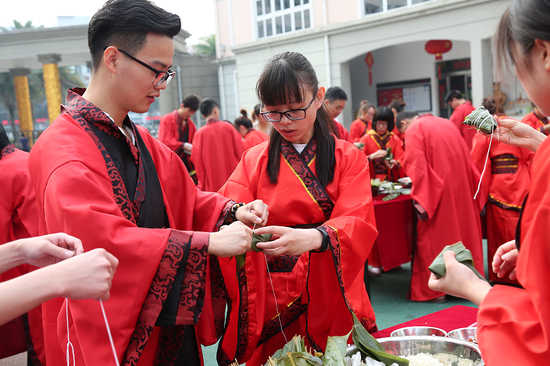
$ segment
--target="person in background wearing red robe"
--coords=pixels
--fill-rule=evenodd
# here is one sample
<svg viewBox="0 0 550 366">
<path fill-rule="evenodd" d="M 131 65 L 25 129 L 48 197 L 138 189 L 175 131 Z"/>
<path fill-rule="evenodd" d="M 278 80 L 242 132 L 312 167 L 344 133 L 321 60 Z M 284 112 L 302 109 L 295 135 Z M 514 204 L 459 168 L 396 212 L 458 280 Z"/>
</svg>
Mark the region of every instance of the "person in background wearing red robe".
<svg viewBox="0 0 550 366">
<path fill-rule="evenodd" d="M 547 365 L 550 358 L 550 344 L 547 337 L 550 332 L 550 310 L 548 273 L 550 228 L 548 224 L 550 203 L 550 140 L 543 134 L 524 123 L 503 118 L 492 138 L 496 141 L 536 151 L 533 161 L 530 192 L 523 206 L 519 221 L 515 240 L 502 245 L 493 258 L 492 270 L 502 276 L 513 267 L 512 277 L 517 279 L 523 288 L 498 285 L 493 287 L 477 278 L 472 271 L 457 262 L 452 253 L 445 254 L 446 276 L 440 278 L 430 277 L 430 287 L 470 300 L 479 306 L 477 339 L 486 365 Z M 550 71 L 548 67 L 550 60 L 550 32 L 545 21 L 550 15 L 550 2 L 537 0 L 513 1 L 501 18 L 495 37 L 497 68 L 502 70 L 510 59 L 515 68 L 517 76 L 527 94 L 544 115 L 550 115 Z"/>
<path fill-rule="evenodd" d="M 227 180 L 239 162 L 245 149 L 242 137 L 231 124 L 224 121 L 219 120 L 220 113 L 218 105 L 214 100 L 207 98 L 201 102 L 199 107 L 202 114 L 206 120 L 206 124 L 195 133 L 193 151 L 191 157 L 196 169 L 199 190 L 214 192 L 218 191 Z"/>
<path fill-rule="evenodd" d="M 257 130 L 263 132 L 269 137 L 270 134 L 273 128 L 272 125 L 263 118 L 260 113 L 261 108 L 261 104 L 259 102 L 254 108 L 252 115 L 253 127 Z"/>
<path fill-rule="evenodd" d="M 300 53 L 286 52 L 274 56 L 267 62 L 257 84 L 257 92 L 262 104 L 262 114 L 276 129 L 268 144 L 258 145 L 245 152 L 239 166 L 219 192 L 236 200 L 260 199 L 269 206 L 268 226 L 254 231 L 258 234 L 274 234 L 273 241 L 256 244 L 263 252 L 247 252 L 242 269 L 236 266 L 236 260 L 220 262 L 232 302 L 225 332 L 218 354 L 218 363 L 225 366 L 235 360 L 250 366 L 261 365 L 296 334 L 303 335 L 307 346 L 321 352 L 325 350 L 327 337 L 348 334 L 353 326 L 352 311 L 369 331 L 376 331 L 375 316 L 364 285 L 364 265 L 377 234 L 371 192 L 364 187 L 369 178 L 368 167 L 359 150 L 353 145 L 334 137 L 327 128 L 331 118 L 323 106 L 324 88 L 319 86 L 315 72 L 310 62 Z"/>
<path fill-rule="evenodd" d="M 330 88 L 326 90 L 324 103 L 327 110 L 332 118 L 331 129 L 334 134 L 339 138 L 352 143 L 349 133 L 341 123 L 336 119 L 342 112 L 345 107 L 347 99 L 347 95 L 343 89 L 337 86 Z"/>
<path fill-rule="evenodd" d="M 47 366 L 65 364 L 67 344 L 69 339 L 74 347 L 74 364 L 82 366 L 114 364 L 115 358 L 123 365 L 184 364 L 201 365 L 200 344 L 212 344 L 217 341 L 225 313 L 225 299 L 217 257 L 244 254 L 251 246 L 252 229 L 246 225 L 263 225 L 268 217 L 265 204 L 256 201 L 242 206 L 218 194 L 202 192 L 194 184 L 180 158 L 171 150 L 129 119 L 128 112 L 145 113 L 175 74 L 171 69 L 174 51 L 173 37 L 181 31 L 181 19 L 146 0 L 118 0 L 106 2 L 93 16 L 87 29 L 92 62 L 92 74 L 88 89 L 70 89 L 61 113 L 34 144 L 29 157 L 29 171 L 37 197 L 41 234 L 64 232 L 80 239 L 86 251 L 102 247 L 119 260 L 108 300 L 102 303 L 92 300 L 73 301 L 57 298 L 42 304 Z M 102 306 L 111 329 L 113 347 L 108 336 Z M 222 231 L 217 231 L 223 223 L 232 223 Z"/>
<path fill-rule="evenodd" d="M 463 124 L 464 119 L 475 109 L 470 101 L 465 100 L 461 91 L 457 90 L 449 91 L 443 100 L 450 105 L 453 111 L 449 119 L 456 126 L 460 132 L 469 150 L 471 150 L 472 146 L 472 142 L 473 138 L 476 133 L 476 130 L 470 126 Z"/>
<path fill-rule="evenodd" d="M 446 301 L 444 293 L 428 288 L 428 280 L 430 276 L 429 266 L 444 247 L 461 241 L 467 249 L 471 251 L 475 266 L 483 273 L 483 256 L 480 212 L 486 202 L 482 192 L 475 201 L 474 199 L 480 176 L 469 151 L 459 132 L 448 120 L 430 115 L 419 116 L 415 111 L 403 111 L 398 115 L 396 120 L 399 130 L 405 134 L 407 145 L 403 167 L 413 182 L 411 194 L 418 219 L 416 246 L 413 253 L 411 287 L 407 297 L 414 301 L 423 301 L 442 302 Z"/>
<path fill-rule="evenodd" d="M 530 150 L 505 144 L 497 140 L 492 141 L 477 133 L 473 140 L 473 147 L 471 153 L 478 170 L 482 175 L 482 188 L 487 200 L 486 210 L 487 228 L 487 263 L 490 268 L 494 256 L 498 248 L 503 244 L 515 238 L 515 231 L 524 200 L 530 189 L 531 163 L 534 153 Z M 485 98 L 482 103 L 488 112 L 501 118 L 507 118 L 502 108 L 498 106 L 493 98 Z M 500 283 L 519 284 L 515 281 L 509 280 L 508 276 L 501 278 L 497 277 L 495 273 L 489 270 L 489 280 Z M 489 159 L 486 158 L 489 151 Z"/>
<path fill-rule="evenodd" d="M 18 149 L 9 140 L 4 128 L 0 126 L 0 188 L 0 245 L 17 240 L 37 236 L 39 231 L 38 209 L 34 189 L 30 180 L 28 165 L 28 153 Z M 0 328 L 0 345 L 12 344 L 13 340 L 21 340 L 21 346 L 24 342 L 26 323 L 30 323 L 31 339 L 27 339 L 29 355 L 35 365 L 37 356 L 43 360 L 43 337 L 39 309 L 33 309 L 27 314 Z M 33 269 L 24 264 L 0 274 L 0 281 L 6 281 L 22 275 Z M 0 358 L 7 357 L 13 355 L 12 350 L 0 348 Z"/>
<path fill-rule="evenodd" d="M 244 140 L 245 150 L 257 145 L 269 139 L 268 135 L 263 132 L 254 129 L 251 121 L 247 118 L 247 114 L 246 110 L 241 110 L 241 116 L 235 120 L 234 124 L 238 132 L 240 133 Z"/>
<path fill-rule="evenodd" d="M 200 101 L 196 95 L 188 95 L 183 100 L 179 108 L 161 118 L 158 131 L 158 139 L 162 142 L 178 155 L 182 160 L 193 179 L 196 180 L 195 170 L 190 158 L 193 145 L 193 138 L 196 131 L 196 128 L 191 118 L 198 109 Z"/>
<path fill-rule="evenodd" d="M 387 107 L 379 107 L 375 112 L 372 123 L 374 128 L 370 130 L 361 138 L 360 143 L 364 143 L 363 152 L 369 162 L 371 179 L 377 178 L 382 181 L 387 180 L 392 182 L 396 182 L 398 178 L 403 177 L 402 166 L 404 157 L 403 144 L 401 140 L 391 132 L 394 128 L 394 119 L 392 111 Z M 390 150 L 394 157 L 390 160 L 384 159 Z"/>
<path fill-rule="evenodd" d="M 535 129 L 548 136 L 550 130 L 550 126 L 549 122 L 548 117 L 544 116 L 535 104 L 531 102 L 532 106 L 532 111 L 523 117 L 522 122 L 526 123 Z"/>
<path fill-rule="evenodd" d="M 375 111 L 375 107 L 366 100 L 361 102 L 359 110 L 360 118 L 353 121 L 350 127 L 350 140 L 357 145 L 359 142 L 362 136 L 366 134 L 368 130 L 372 129 L 372 119 L 374 115 Z"/>
<path fill-rule="evenodd" d="M 395 123 L 395 119 L 400 112 L 403 111 L 406 106 L 406 102 L 405 102 L 401 100 L 393 100 L 388 106 L 392 111 L 394 115 L 394 121 Z M 400 133 L 396 125 L 393 131 L 392 131 L 396 136 L 400 138 L 401 141 L 404 141 L 404 135 Z"/>
</svg>

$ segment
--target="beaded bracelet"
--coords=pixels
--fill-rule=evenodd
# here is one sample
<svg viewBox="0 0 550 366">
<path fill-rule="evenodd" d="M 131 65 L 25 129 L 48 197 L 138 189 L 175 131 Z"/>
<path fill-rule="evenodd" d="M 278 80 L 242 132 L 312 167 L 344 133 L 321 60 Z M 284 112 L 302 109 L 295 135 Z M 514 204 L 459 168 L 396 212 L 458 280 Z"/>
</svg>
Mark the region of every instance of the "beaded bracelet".
<svg viewBox="0 0 550 366">
<path fill-rule="evenodd" d="M 237 221 L 236 214 L 237 209 L 245 205 L 245 203 L 241 202 L 240 203 L 236 203 L 232 206 L 231 211 L 231 219 L 232 217 L 233 221 Z"/>
</svg>

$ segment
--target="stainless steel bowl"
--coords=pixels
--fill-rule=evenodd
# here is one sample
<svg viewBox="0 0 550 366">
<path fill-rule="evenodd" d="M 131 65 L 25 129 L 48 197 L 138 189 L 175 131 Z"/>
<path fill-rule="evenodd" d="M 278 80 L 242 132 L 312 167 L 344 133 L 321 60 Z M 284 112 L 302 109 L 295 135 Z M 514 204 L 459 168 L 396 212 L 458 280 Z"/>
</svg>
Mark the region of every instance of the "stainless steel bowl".
<svg viewBox="0 0 550 366">
<path fill-rule="evenodd" d="M 435 336 L 446 337 L 448 333 L 439 328 L 423 326 L 413 326 L 411 327 L 406 327 L 395 330 L 389 335 L 392 337 L 415 336 Z"/>
<path fill-rule="evenodd" d="M 399 356 L 410 356 L 422 353 L 426 353 L 434 355 L 441 353 L 457 356 L 459 358 L 464 358 L 473 361 L 475 366 L 484 366 L 485 364 L 481 357 L 481 353 L 478 347 L 474 343 L 446 337 L 424 336 L 408 336 L 406 337 L 391 337 L 376 339 L 388 353 Z M 348 349 L 346 355 L 351 356 L 357 352 L 357 346 L 351 345 Z M 458 363 L 453 363 L 454 366 Z"/>
<path fill-rule="evenodd" d="M 477 343 L 477 339 L 476 336 L 477 332 L 477 328 L 475 327 L 470 327 L 466 328 L 461 328 L 450 331 L 448 334 L 449 337 L 466 341 Z"/>
</svg>

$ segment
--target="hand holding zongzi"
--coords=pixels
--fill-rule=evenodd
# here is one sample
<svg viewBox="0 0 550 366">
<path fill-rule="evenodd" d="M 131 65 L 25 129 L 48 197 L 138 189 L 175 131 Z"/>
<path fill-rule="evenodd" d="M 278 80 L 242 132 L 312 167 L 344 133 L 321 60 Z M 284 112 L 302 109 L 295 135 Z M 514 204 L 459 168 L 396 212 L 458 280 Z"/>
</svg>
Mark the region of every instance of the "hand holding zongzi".
<svg viewBox="0 0 550 366">
<path fill-rule="evenodd" d="M 477 305 L 481 303 L 491 288 L 490 284 L 484 280 L 480 279 L 470 268 L 456 260 L 456 254 L 452 251 L 446 251 L 443 255 L 444 262 L 446 270 L 446 274 L 438 279 L 434 273 L 431 273 L 428 285 L 433 291 L 441 291 L 453 296 L 460 297 L 471 301 Z"/>
</svg>

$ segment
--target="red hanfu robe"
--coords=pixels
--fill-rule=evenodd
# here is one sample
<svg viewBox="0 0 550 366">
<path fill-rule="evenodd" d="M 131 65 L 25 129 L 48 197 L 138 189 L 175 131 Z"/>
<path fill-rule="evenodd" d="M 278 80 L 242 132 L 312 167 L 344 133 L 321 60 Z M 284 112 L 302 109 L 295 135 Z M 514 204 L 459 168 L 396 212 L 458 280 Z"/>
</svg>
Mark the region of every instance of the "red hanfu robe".
<svg viewBox="0 0 550 366">
<path fill-rule="evenodd" d="M 198 188 L 204 191 L 214 192 L 218 191 L 227 180 L 239 162 L 244 151 L 244 145 L 242 137 L 230 123 L 214 119 L 210 119 L 207 124 L 198 130 L 194 137 L 193 149 L 191 158 L 195 166 L 198 180 Z"/>
<path fill-rule="evenodd" d="M 0 151 L 0 245 L 17 240 L 37 236 L 39 232 L 38 227 L 38 211 L 34 189 L 31 183 L 28 167 L 28 153 L 17 149 L 13 144 L 9 144 Z M 12 322 L 0 327 L 0 358 L 7 357 L 28 350 L 25 341 L 25 331 L 21 317 Z M 33 343 L 29 355 L 34 363 L 37 356 L 43 360 L 43 340 L 39 309 L 33 309 L 27 314 Z M 0 274 L 0 281 L 7 281 L 27 273 L 28 265 L 22 265 Z M 21 349 L 5 349 L 1 346 L 8 345 L 15 340 L 20 340 Z"/>
<path fill-rule="evenodd" d="M 296 334 L 302 334 L 309 345 L 318 350 L 325 350 L 327 337 L 347 334 L 352 328 L 352 309 L 369 331 L 376 331 L 375 317 L 364 284 L 364 265 L 377 234 L 370 190 L 364 189 L 364 182 L 369 179 L 368 168 L 359 150 L 346 142 L 336 139 L 334 180 L 322 190 L 315 176 L 315 162 L 316 140 L 312 139 L 300 156 L 289 142 L 284 139 L 277 184 L 271 184 L 266 170 L 268 159 L 268 144 L 256 146 L 245 153 L 241 162 L 220 193 L 237 201 L 262 200 L 270 207 L 268 225 L 311 227 L 320 226 L 326 230 L 330 239 L 329 250 L 321 253 L 305 253 L 300 256 L 265 257 L 263 253 L 247 252 L 245 266 L 236 274 L 235 259 L 220 262 L 231 302 L 227 326 L 218 355 L 218 362 L 224 366 L 236 359 L 241 363 L 246 361 L 248 366 L 262 364 L 286 343 L 280 329 L 281 320 L 288 341 Z M 268 262 L 278 305 L 277 313 L 269 275 L 266 270 L 266 257 Z"/>
<path fill-rule="evenodd" d="M 456 126 L 460 132 L 466 144 L 469 151 L 472 147 L 472 142 L 473 138 L 477 132 L 476 129 L 471 126 L 463 124 L 464 119 L 475 109 L 470 101 L 466 101 L 466 102 L 458 106 L 453 112 L 449 119 Z"/>
<path fill-rule="evenodd" d="M 473 140 L 472 157 L 480 173 L 483 171 L 488 150 L 491 141 L 489 156 L 482 179 L 482 188 L 487 200 L 487 209 L 486 213 L 487 221 L 487 259 L 488 268 L 492 268 L 492 261 L 495 253 L 499 246 L 515 238 L 516 228 L 523 202 L 529 191 L 531 170 L 531 163 L 534 153 L 530 150 L 505 144 L 496 140 L 491 140 L 477 133 Z M 509 279 L 507 275 L 503 278 L 498 278 L 493 271 L 489 269 L 489 279 L 495 282 L 518 283 Z"/>
<path fill-rule="evenodd" d="M 547 117 L 541 118 L 540 118 L 533 112 L 531 112 L 526 115 L 525 115 L 521 121 L 529 125 L 535 129 L 548 136 L 548 132 L 544 129 L 544 126 L 548 124 L 548 122 L 549 122 Z"/>
<path fill-rule="evenodd" d="M 357 143 L 355 142 L 360 142 L 361 137 L 366 134 L 368 130 L 372 129 L 372 121 L 365 121 L 361 119 L 355 119 L 357 120 L 353 121 L 350 127 L 350 142 Z"/>
<path fill-rule="evenodd" d="M 232 202 L 216 193 L 204 193 L 197 189 L 180 158 L 141 127 L 129 123 L 141 147 L 138 154 L 136 145 L 129 149 L 139 168 L 135 200 L 130 201 L 125 187 L 109 153 L 93 131 L 92 126 L 111 131 L 116 129 L 104 113 L 79 95 L 83 90 L 68 91 L 67 104 L 63 112 L 36 142 L 29 157 L 29 169 L 36 192 L 40 215 L 40 234 L 64 232 L 80 238 L 86 251 L 99 247 L 104 248 L 120 260 L 113 280 L 109 300 L 103 303 L 110 327 L 117 355 L 121 365 L 141 365 L 172 364 L 180 347 L 183 326 L 195 324 L 199 341 L 208 344 L 216 341 L 213 319 L 215 314 L 223 316 L 225 307 L 218 302 L 223 291 L 213 295 L 217 281 L 216 271 L 208 271 L 218 260 L 207 255 L 209 232 L 216 230 L 226 216 Z M 94 300 L 68 300 L 70 340 L 74 347 L 77 365 L 113 365 L 114 360 L 99 302 Z M 43 318 L 46 346 L 47 365 L 61 365 L 65 363 L 65 352 L 68 338 L 65 304 L 59 297 L 43 304 Z M 159 328 L 155 324 L 180 267 L 184 273 L 174 326 Z M 157 229 L 140 227 L 135 224 L 149 199 L 164 203 L 165 215 L 170 227 Z M 150 192 L 142 183 L 142 165 L 145 155 L 149 156 L 155 167 L 161 195 L 157 197 L 143 197 L 143 192 Z M 127 146 L 132 143 L 125 140 Z"/>
<path fill-rule="evenodd" d="M 429 115 L 420 117 L 409 126 L 405 133 L 407 144 L 403 167 L 413 182 L 411 195 L 421 216 L 417 226 L 417 239 L 412 270 L 411 287 L 408 298 L 417 301 L 431 300 L 444 294 L 429 289 L 428 284 L 430 273 L 428 267 L 445 246 L 461 241 L 472 253 L 476 268 L 483 272 L 483 258 L 481 228 L 479 213 L 485 203 L 482 191 L 475 202 L 474 197 L 479 180 L 479 174 L 468 149 L 458 130 L 446 119 Z"/>
<path fill-rule="evenodd" d="M 516 244 L 519 249 L 519 253 L 516 270 L 517 278 L 523 289 L 510 286 L 497 285 L 492 288 L 480 305 L 478 316 L 478 340 L 486 365 L 547 365 L 550 358 L 550 289 L 547 275 L 550 258 L 550 247 L 548 243 L 550 228 L 548 221 L 550 214 L 550 140 L 546 139 L 539 147 L 533 160 L 530 192 L 524 206 L 518 226 L 518 233 Z"/>
<path fill-rule="evenodd" d="M 345 141 L 352 142 L 350 136 L 350 135 L 346 128 L 339 122 L 335 119 L 333 119 L 334 128 L 337 130 L 334 132 L 337 137 Z"/>
<path fill-rule="evenodd" d="M 402 167 L 404 156 L 403 143 L 394 133 L 386 132 L 382 137 L 374 130 L 370 130 L 361 138 L 360 142 L 365 144 L 363 148 L 363 153 L 367 156 L 381 149 L 386 150 L 391 147 L 394 158 L 398 164 L 392 169 L 390 171 L 384 163 L 384 158 L 373 159 L 372 162 L 369 158 L 370 170 L 370 178 L 378 178 L 381 180 L 386 180 L 395 181 L 399 178 L 404 176 Z"/>
<path fill-rule="evenodd" d="M 171 113 L 164 115 L 160 120 L 158 132 L 158 139 L 162 142 L 178 155 L 184 162 L 189 172 L 193 171 L 194 167 L 190 159 L 190 155 L 185 152 L 183 148 L 185 142 L 193 144 L 193 137 L 197 130 L 192 120 L 188 118 L 184 127 L 183 125 L 183 121 L 179 115 L 177 109 Z"/>
<path fill-rule="evenodd" d="M 245 135 L 244 140 L 245 151 L 246 150 L 247 150 L 254 146 L 258 145 L 265 141 L 268 141 L 269 138 L 267 134 L 261 131 L 253 129 L 252 129 Z"/>
</svg>

